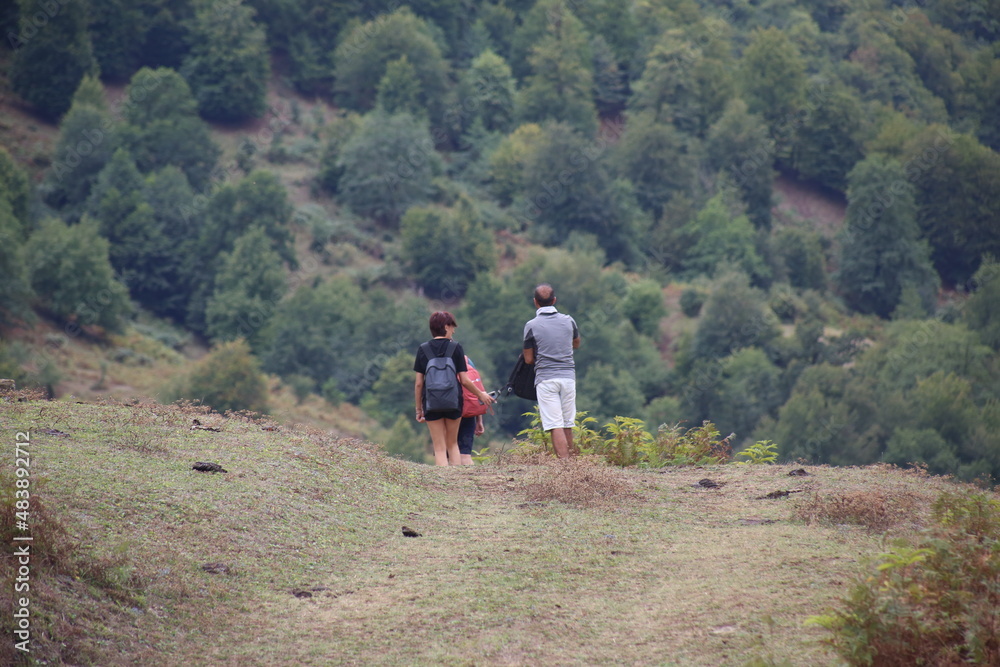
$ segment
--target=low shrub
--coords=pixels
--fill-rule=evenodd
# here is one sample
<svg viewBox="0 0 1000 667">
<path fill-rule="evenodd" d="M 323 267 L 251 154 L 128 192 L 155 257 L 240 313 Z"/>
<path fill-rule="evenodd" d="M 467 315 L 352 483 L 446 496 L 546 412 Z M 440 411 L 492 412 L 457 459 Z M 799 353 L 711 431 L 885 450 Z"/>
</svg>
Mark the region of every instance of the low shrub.
<svg viewBox="0 0 1000 667">
<path fill-rule="evenodd" d="M 826 641 L 851 665 L 876 665 L 882 667 L 929 665 L 1000 664 L 1000 503 L 993 494 L 966 491 L 942 494 L 932 506 L 933 524 L 914 540 L 897 540 L 894 550 L 880 555 L 875 571 L 862 576 L 844 602 L 843 609 L 809 619 L 809 623 L 829 629 L 834 635 Z"/>
<path fill-rule="evenodd" d="M 661 467 L 669 465 L 710 465 L 724 463 L 731 459 L 732 453 L 729 441 L 732 435 L 722 439 L 716 426 L 711 421 L 705 421 L 701 426 L 682 431 L 680 424 L 669 426 L 665 424 L 660 426 L 655 437 L 650 440 L 645 452 L 645 459 L 650 467 Z"/>
</svg>

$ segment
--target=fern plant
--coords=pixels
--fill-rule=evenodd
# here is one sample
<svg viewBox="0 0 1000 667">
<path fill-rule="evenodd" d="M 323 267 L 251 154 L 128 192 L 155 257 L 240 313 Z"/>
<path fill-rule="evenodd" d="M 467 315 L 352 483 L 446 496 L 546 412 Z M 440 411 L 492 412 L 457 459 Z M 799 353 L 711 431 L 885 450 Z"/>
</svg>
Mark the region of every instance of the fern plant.
<svg viewBox="0 0 1000 667">
<path fill-rule="evenodd" d="M 748 461 L 737 461 L 738 465 L 757 464 L 772 464 L 776 461 L 778 454 L 776 444 L 769 440 L 763 440 L 755 443 L 751 446 L 737 454 L 737 456 L 747 457 Z"/>
<path fill-rule="evenodd" d="M 680 423 L 672 426 L 661 425 L 654 440 L 647 446 L 646 457 L 651 467 L 658 467 L 669 465 L 708 465 L 724 463 L 730 459 L 731 453 L 729 442 L 732 435 L 720 439 L 717 427 L 710 421 L 705 421 L 701 426 L 692 428 L 685 432 L 681 430 Z"/>
<path fill-rule="evenodd" d="M 588 454 L 595 454 L 600 447 L 602 440 L 599 432 L 591 428 L 590 424 L 596 424 L 597 420 L 589 416 L 586 411 L 577 412 L 574 428 L 574 447 L 575 453 L 587 455 Z"/>
<path fill-rule="evenodd" d="M 635 418 L 616 416 L 613 421 L 605 425 L 605 430 L 611 435 L 603 443 L 601 452 L 609 464 L 625 467 L 636 465 L 645 459 L 645 453 L 653 437 L 647 432 L 643 421 Z"/>
<path fill-rule="evenodd" d="M 515 447 L 517 453 L 526 455 L 539 454 L 543 454 L 548 452 L 547 438 L 544 430 L 542 429 L 540 415 L 537 404 L 531 411 L 522 413 L 522 416 L 529 418 L 529 425 L 517 433 L 519 440 Z"/>
</svg>

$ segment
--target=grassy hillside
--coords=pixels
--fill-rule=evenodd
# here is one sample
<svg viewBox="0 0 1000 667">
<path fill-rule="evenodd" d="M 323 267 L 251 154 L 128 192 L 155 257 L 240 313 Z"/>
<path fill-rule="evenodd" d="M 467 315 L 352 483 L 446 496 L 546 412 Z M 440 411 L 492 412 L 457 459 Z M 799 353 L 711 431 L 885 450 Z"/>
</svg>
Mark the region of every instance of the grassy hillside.
<svg viewBox="0 0 1000 667">
<path fill-rule="evenodd" d="M 4 438 L 9 452 L 2 469 L 4 540 L 12 545 L 14 462 L 15 442 L 30 438 L 31 658 L 38 664 L 111 665 L 503 664 L 814 665 L 840 664 L 822 641 L 827 631 L 802 625 L 806 617 L 829 610 L 863 569 L 862 561 L 887 549 L 887 539 L 925 525 L 930 503 L 951 482 L 883 466 L 863 468 L 809 467 L 807 476 L 789 476 L 794 466 L 748 465 L 637 471 L 504 457 L 483 466 L 439 469 L 386 458 L 370 442 L 334 438 L 326 432 L 154 404 L 25 401 L 0 403 Z M 197 472 L 195 462 L 217 462 L 226 473 Z M 24 659 L 5 642 L 2 663 Z M 421 533 L 417 539 L 403 536 L 403 525 Z M 719 485 L 713 489 L 698 483 L 707 477 Z"/>
</svg>

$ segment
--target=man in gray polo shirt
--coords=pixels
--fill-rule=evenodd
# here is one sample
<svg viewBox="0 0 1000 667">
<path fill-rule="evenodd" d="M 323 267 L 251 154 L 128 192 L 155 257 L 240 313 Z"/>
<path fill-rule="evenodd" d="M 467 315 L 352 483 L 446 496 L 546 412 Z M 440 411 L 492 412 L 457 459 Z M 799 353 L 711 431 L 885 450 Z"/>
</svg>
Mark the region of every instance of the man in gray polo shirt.
<svg viewBox="0 0 1000 667">
<path fill-rule="evenodd" d="M 576 323 L 571 316 L 559 313 L 555 307 L 556 298 L 552 286 L 548 284 L 539 284 L 534 291 L 535 318 L 525 324 L 523 338 L 523 352 L 525 363 L 535 365 L 535 386 L 543 431 L 551 432 L 554 450 L 559 458 L 567 458 L 573 445 L 573 428 L 576 416 L 575 366 L 573 352 L 580 344 L 580 334 Z"/>
</svg>

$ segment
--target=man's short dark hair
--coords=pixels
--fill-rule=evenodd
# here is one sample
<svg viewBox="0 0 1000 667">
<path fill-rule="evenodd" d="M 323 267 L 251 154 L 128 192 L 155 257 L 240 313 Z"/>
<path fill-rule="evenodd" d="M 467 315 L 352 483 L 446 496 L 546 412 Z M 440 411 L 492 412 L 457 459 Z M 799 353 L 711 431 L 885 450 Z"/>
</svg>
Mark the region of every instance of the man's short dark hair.
<svg viewBox="0 0 1000 667">
<path fill-rule="evenodd" d="M 544 283 L 537 286 L 534 291 L 534 299 L 537 301 L 538 305 L 543 307 L 553 305 L 555 301 L 555 296 L 554 289 L 550 284 Z"/>
</svg>

